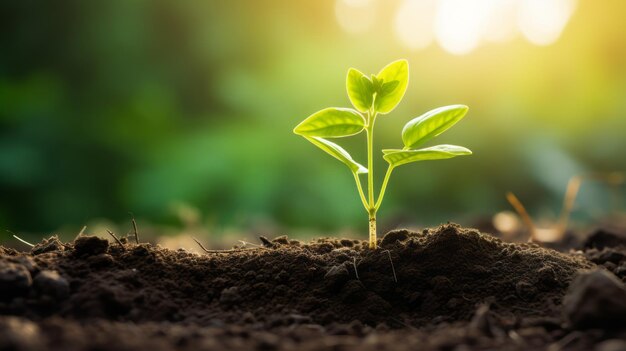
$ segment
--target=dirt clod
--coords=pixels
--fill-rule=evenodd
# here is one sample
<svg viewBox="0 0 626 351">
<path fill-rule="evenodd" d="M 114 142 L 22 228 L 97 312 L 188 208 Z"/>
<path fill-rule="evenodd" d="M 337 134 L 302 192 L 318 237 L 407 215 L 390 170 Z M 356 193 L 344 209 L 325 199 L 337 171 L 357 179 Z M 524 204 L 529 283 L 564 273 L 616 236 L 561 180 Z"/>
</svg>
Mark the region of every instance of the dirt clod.
<svg viewBox="0 0 626 351">
<path fill-rule="evenodd" d="M 345 264 L 339 264 L 341 265 L 331 266 L 327 272 L 324 276 L 326 290 L 327 289 L 330 291 L 334 291 L 338 289 L 342 286 L 349 280 L 350 274 Z"/>
<path fill-rule="evenodd" d="M 91 256 L 101 254 L 106 252 L 109 246 L 109 242 L 107 240 L 94 236 L 81 236 L 75 240 L 74 245 L 75 254 L 78 256 Z"/>
<path fill-rule="evenodd" d="M 62 243 L 56 235 L 51 237 L 43 240 L 32 248 L 31 251 L 33 255 L 37 255 L 42 254 L 47 252 L 60 251 L 64 250 L 64 247 Z"/>
<path fill-rule="evenodd" d="M 404 229 L 399 229 L 401 230 L 394 230 L 387 233 L 382 239 L 380 243 L 380 246 L 384 248 L 388 246 L 397 242 L 401 242 L 405 240 L 409 237 L 409 231 Z"/>
<path fill-rule="evenodd" d="M 599 344 L 595 349 L 595 351 L 626 351 L 626 342 L 625 340 L 615 339 L 610 339 Z"/>
<path fill-rule="evenodd" d="M 601 327 L 610 328 L 626 324 L 626 289 L 623 283 L 610 273 L 601 269 L 591 271 L 582 273 L 578 275 L 571 285 L 564 302 L 564 312 L 571 325 L 578 328 L 586 328 Z"/>
<path fill-rule="evenodd" d="M 70 289 L 68 281 L 60 275 L 57 271 L 47 270 L 43 270 L 36 275 L 33 281 L 33 286 L 40 294 L 49 296 L 56 299 L 65 299 L 69 294 Z"/>
<path fill-rule="evenodd" d="M 8 317 L 0 319 L 0 345 L 0 349 L 5 350 L 34 350 L 43 349 L 43 344 L 41 338 L 41 331 L 37 324 L 25 319 L 13 317 Z"/>
<path fill-rule="evenodd" d="M 277 237 L 272 240 L 272 243 L 282 245 L 288 245 L 291 243 L 286 235 L 282 235 Z"/>
<path fill-rule="evenodd" d="M 32 279 L 29 270 L 25 267 L 23 265 L 9 262 L 4 262 L 0 261 L 0 296 L 7 297 L 13 297 L 26 294 L 32 285 Z"/>
<path fill-rule="evenodd" d="M 597 229 L 589 235 L 583 244 L 583 247 L 587 249 L 593 248 L 601 250 L 607 247 L 611 247 L 626 246 L 626 236 L 622 234 L 608 230 L 604 229 Z"/>
</svg>

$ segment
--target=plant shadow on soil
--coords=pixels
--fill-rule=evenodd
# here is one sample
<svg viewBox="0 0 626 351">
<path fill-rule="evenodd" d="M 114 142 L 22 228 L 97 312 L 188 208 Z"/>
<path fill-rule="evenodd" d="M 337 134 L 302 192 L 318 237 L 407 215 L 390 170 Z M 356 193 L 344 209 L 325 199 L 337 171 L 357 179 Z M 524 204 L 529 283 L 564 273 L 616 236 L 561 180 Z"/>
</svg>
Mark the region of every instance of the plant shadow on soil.
<svg viewBox="0 0 626 351">
<path fill-rule="evenodd" d="M 405 230 L 391 231 L 379 241 L 380 250 L 368 250 L 366 241 L 324 238 L 305 243 L 283 237 L 264 241 L 263 248 L 199 255 L 182 250 L 172 251 L 148 244 L 112 243 L 98 237 L 82 236 L 67 245 L 52 237 L 36 245 L 29 254 L 0 247 L 0 349 L 22 350 L 41 349 L 65 350 L 122 349 L 184 350 L 273 349 L 407 350 L 412 349 L 436 350 L 562 348 L 587 350 L 599 347 L 626 347 L 626 321 L 619 300 L 626 297 L 626 245 L 622 238 L 608 232 L 609 238 L 591 236 L 579 253 L 562 253 L 530 243 L 519 244 L 507 243 L 478 231 L 450 224 L 416 233 Z M 585 296 L 575 299 L 576 294 L 600 295 L 598 304 L 610 304 L 604 313 Z M 593 284 L 609 284 L 610 295 L 594 293 Z M 588 280 L 579 278 L 581 271 L 597 270 Z M 567 314 L 567 310 L 591 312 Z"/>
</svg>

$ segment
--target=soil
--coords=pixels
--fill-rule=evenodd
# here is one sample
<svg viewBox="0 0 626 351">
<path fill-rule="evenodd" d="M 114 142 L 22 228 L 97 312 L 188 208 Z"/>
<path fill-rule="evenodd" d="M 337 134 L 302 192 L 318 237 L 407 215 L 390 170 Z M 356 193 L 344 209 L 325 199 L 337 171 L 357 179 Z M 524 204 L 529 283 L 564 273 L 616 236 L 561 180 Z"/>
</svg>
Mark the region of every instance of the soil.
<svg viewBox="0 0 626 351">
<path fill-rule="evenodd" d="M 69 243 L 62 243 L 54 237 L 40 242 L 28 254 L 0 247 L 0 350 L 331 350 L 527 350 L 531 349 L 568 350 L 626 350 L 626 247 L 621 236 L 608 232 L 590 235 L 579 250 L 565 253 L 528 243 L 507 243 L 489 235 L 450 224 L 416 233 L 405 230 L 391 231 L 380 240 L 379 250 L 369 250 L 365 241 L 325 238 L 306 243 L 282 237 L 272 240 L 262 239 L 263 247 L 209 253 L 200 255 L 183 250 L 173 251 L 149 244 L 134 244 L 123 238 L 120 243 L 84 235 Z"/>
</svg>

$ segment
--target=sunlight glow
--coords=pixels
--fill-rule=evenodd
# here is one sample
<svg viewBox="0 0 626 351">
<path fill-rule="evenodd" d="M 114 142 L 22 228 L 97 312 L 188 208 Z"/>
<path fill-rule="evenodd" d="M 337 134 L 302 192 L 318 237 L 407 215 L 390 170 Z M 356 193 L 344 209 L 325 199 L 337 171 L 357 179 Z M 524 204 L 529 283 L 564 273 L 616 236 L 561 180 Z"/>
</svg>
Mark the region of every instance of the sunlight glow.
<svg viewBox="0 0 626 351">
<path fill-rule="evenodd" d="M 375 0 L 337 0 L 335 6 L 335 13 L 338 23 L 346 32 L 353 33 L 363 33 L 370 29 L 376 20 L 376 8 Z"/>
<path fill-rule="evenodd" d="M 537 45 L 548 45 L 554 43 L 560 36 L 575 10 L 577 0 L 410 0 L 402 0 L 395 16 L 394 28 L 399 41 L 409 49 L 418 50 L 428 47 L 435 37 L 438 44 L 447 52 L 460 55 L 467 54 L 486 42 L 504 42 L 512 40 L 520 33 L 531 43 Z M 357 3 L 360 7 L 372 9 L 372 0 L 338 0 L 338 3 Z M 353 11 L 355 18 L 358 11 Z M 373 23 L 372 17 L 368 23 Z"/>
<path fill-rule="evenodd" d="M 517 35 L 518 31 L 516 23 L 517 17 L 518 0 L 491 0 L 489 5 L 486 26 L 483 35 L 485 40 L 491 42 L 505 42 L 511 40 Z"/>
<path fill-rule="evenodd" d="M 525 38 L 532 43 L 538 45 L 548 45 L 553 43 L 557 40 L 575 9 L 575 4 L 574 0 L 525 0 L 521 4 L 518 20 L 518 24 L 521 31 Z"/>
<path fill-rule="evenodd" d="M 472 1 L 462 0 L 440 0 L 435 26 L 435 33 L 438 42 L 442 48 L 451 53 L 456 54 L 464 54 L 468 53 L 477 47 L 480 41 L 486 19 L 489 2 L 484 0 L 476 0 Z"/>
<path fill-rule="evenodd" d="M 518 216 L 514 212 L 510 211 L 503 211 L 496 214 L 492 219 L 492 223 L 495 228 L 502 233 L 506 234 L 513 233 L 520 230 L 521 226 L 521 223 Z"/>
<path fill-rule="evenodd" d="M 436 12 L 437 0 L 407 0 L 401 4 L 395 19 L 395 30 L 401 42 L 407 47 L 414 50 L 428 47 L 434 41 L 434 35 L 432 31 Z"/>
</svg>

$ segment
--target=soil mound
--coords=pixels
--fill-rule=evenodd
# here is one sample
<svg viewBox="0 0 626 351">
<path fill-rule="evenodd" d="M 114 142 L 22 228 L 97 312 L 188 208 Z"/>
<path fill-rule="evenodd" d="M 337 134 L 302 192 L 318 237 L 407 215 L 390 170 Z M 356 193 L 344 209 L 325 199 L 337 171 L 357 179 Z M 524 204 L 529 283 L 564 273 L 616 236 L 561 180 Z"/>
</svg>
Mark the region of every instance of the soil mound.
<svg viewBox="0 0 626 351">
<path fill-rule="evenodd" d="M 0 314 L 22 316 L 32 320 L 53 316 L 76 320 L 101 319 L 122 322 L 183 322 L 201 326 L 254 325 L 272 329 L 290 325 L 312 324 L 327 326 L 337 323 L 354 323 L 373 326 L 385 325 L 391 328 L 419 327 L 433 322 L 468 321 L 480 305 L 488 305 L 494 313 L 513 320 L 521 316 L 558 317 L 558 309 L 566 289 L 576 272 L 594 265 L 581 256 L 560 253 L 531 244 L 510 244 L 471 229 L 464 229 L 456 225 L 445 225 L 418 233 L 401 230 L 390 232 L 380 242 L 380 250 L 368 250 L 366 242 L 357 240 L 319 239 L 306 244 L 282 237 L 266 243 L 264 248 L 199 255 L 182 250 L 173 251 L 150 245 L 124 243 L 124 247 L 95 237 L 81 237 L 73 243 L 61 244 L 48 240 L 32 249 L 32 254 L 23 254 L 5 248 L 0 260 L 0 282 L 3 292 L 0 301 Z"/>
</svg>

